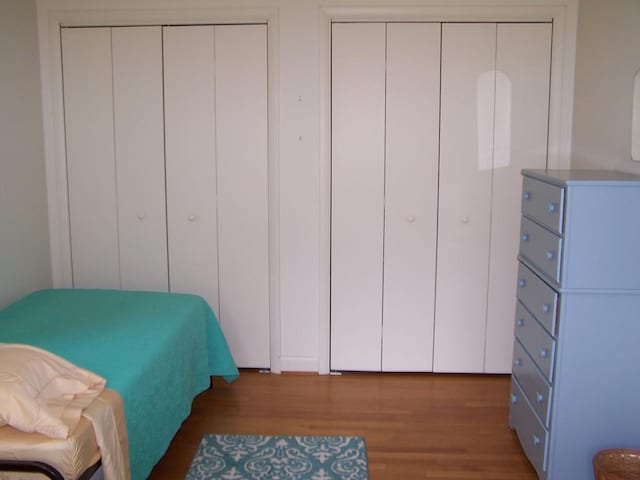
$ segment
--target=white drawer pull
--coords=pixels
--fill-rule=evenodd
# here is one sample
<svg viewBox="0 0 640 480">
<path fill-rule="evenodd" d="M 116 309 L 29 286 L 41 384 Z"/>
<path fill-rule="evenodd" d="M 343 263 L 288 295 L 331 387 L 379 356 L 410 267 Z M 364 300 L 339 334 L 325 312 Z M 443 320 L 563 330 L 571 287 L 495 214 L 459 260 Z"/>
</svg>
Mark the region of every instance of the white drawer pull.
<svg viewBox="0 0 640 480">
<path fill-rule="evenodd" d="M 522 318 L 518 318 L 516 321 L 516 325 L 519 327 L 523 327 L 524 325 L 524 319 Z"/>
<path fill-rule="evenodd" d="M 518 399 L 517 395 L 512 393 L 511 396 L 511 402 L 512 404 L 516 404 Z"/>
<path fill-rule="evenodd" d="M 518 367 L 522 365 L 522 359 L 520 358 L 516 358 L 514 361 L 514 366 Z"/>
<path fill-rule="evenodd" d="M 197 218 L 197 216 L 195 215 L 189 215 L 187 218 L 189 222 L 194 222 Z"/>
<path fill-rule="evenodd" d="M 410 215 L 406 217 L 406 221 L 409 223 L 414 223 L 416 219 L 415 216 L 411 215 Z"/>
<path fill-rule="evenodd" d="M 555 257 L 555 252 L 551 250 L 549 250 L 546 252 L 546 256 L 547 260 L 552 261 Z"/>
<path fill-rule="evenodd" d="M 527 191 L 523 192 L 523 198 L 526 202 L 527 201 L 531 199 L 531 193 Z"/>
<path fill-rule="evenodd" d="M 539 404 L 545 403 L 544 402 L 544 398 L 545 398 L 543 394 L 539 392 L 536 392 L 536 399 Z"/>
<path fill-rule="evenodd" d="M 146 216 L 147 215 L 143 212 L 137 212 L 136 216 L 138 220 L 144 220 L 144 219 Z"/>
<path fill-rule="evenodd" d="M 545 314 L 550 312 L 551 310 L 551 306 L 548 304 L 543 304 L 542 307 L 542 312 L 545 313 Z"/>
<path fill-rule="evenodd" d="M 526 242 L 529 241 L 530 235 L 526 232 L 522 234 L 521 238 L 522 242 Z"/>
<path fill-rule="evenodd" d="M 534 434 L 533 437 L 533 444 L 536 445 L 540 445 L 541 441 L 540 437 Z"/>
<path fill-rule="evenodd" d="M 558 205 L 552 202 L 551 201 L 548 205 L 548 212 L 551 213 L 556 213 L 558 210 Z"/>
<path fill-rule="evenodd" d="M 520 288 L 524 288 L 526 285 L 526 280 L 524 279 L 519 279 L 518 281 L 518 285 Z"/>
<path fill-rule="evenodd" d="M 543 349 L 540 350 L 539 355 L 540 358 L 543 359 L 547 358 L 548 354 L 548 350 L 543 348 Z"/>
</svg>

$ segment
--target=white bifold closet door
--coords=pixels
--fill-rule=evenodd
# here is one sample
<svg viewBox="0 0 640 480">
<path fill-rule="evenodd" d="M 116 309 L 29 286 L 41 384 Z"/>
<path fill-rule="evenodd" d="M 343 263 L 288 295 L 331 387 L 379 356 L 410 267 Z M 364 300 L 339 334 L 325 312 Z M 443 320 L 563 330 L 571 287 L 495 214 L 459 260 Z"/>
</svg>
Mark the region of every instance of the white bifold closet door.
<svg viewBox="0 0 640 480">
<path fill-rule="evenodd" d="M 515 294 L 519 223 L 520 187 L 519 173 L 522 168 L 546 168 L 551 36 L 551 24 L 444 24 L 442 35 L 442 80 L 440 158 L 440 180 L 434 370 L 453 372 L 509 372 L 513 329 L 513 301 Z"/>
<path fill-rule="evenodd" d="M 269 291 L 268 167 L 267 58 L 267 25 L 215 26 L 216 92 L 216 127 L 218 183 L 218 214 L 220 301 L 220 320 L 239 364 L 243 366 L 268 368 L 270 364 Z M 247 341 L 247 332 L 251 332 L 252 341 Z"/>
<path fill-rule="evenodd" d="M 332 35 L 332 208 L 331 271 L 331 368 L 339 370 L 400 371 L 422 371 L 431 370 L 435 265 L 440 28 L 439 24 L 334 24 Z"/>
<path fill-rule="evenodd" d="M 438 167 L 440 25 L 425 23 L 400 24 L 388 23 L 387 28 L 386 126 L 384 261 L 382 321 L 382 371 L 430 371 L 432 367 L 435 281 Z"/>
<path fill-rule="evenodd" d="M 203 296 L 218 315 L 219 313 L 217 207 L 217 194 L 216 141 L 214 26 L 189 26 L 185 27 L 165 27 L 163 31 L 164 53 L 165 121 L 166 130 L 167 216 L 169 251 L 170 291 L 194 293 Z"/>
<path fill-rule="evenodd" d="M 511 373 L 514 314 L 513 298 L 516 298 L 517 258 L 520 240 L 519 236 L 522 168 L 543 169 L 547 167 L 548 129 L 552 26 L 548 23 L 531 24 L 498 24 L 497 31 L 494 157 L 493 169 L 491 230 L 489 260 L 487 319 L 484 366 L 484 373 Z"/>
<path fill-rule="evenodd" d="M 62 28 L 63 71 L 68 193 L 73 285 L 77 287 L 116 288 L 168 290 L 164 174 L 162 66 L 162 47 L 160 27 Z"/>
<path fill-rule="evenodd" d="M 510 373 L 520 206 L 521 168 L 545 168 L 547 159 L 548 113 L 552 24 L 439 23 L 351 23 L 332 26 L 332 139 L 331 368 L 339 370 L 477 372 Z"/>
<path fill-rule="evenodd" d="M 164 27 L 166 153 L 170 287 L 172 291 L 198 293 L 208 300 L 216 312 L 238 366 L 266 368 L 270 366 L 269 315 L 267 92 L 267 34 L 265 25 L 230 25 L 226 26 Z"/>
<path fill-rule="evenodd" d="M 143 289 L 192 293 L 203 296 L 215 311 L 239 367 L 270 367 L 269 289 L 267 75 L 267 25 L 228 25 L 220 26 L 62 28 L 62 47 L 71 264 L 74 287 Z"/>
<path fill-rule="evenodd" d="M 470 372 L 482 372 L 486 327 L 488 255 L 490 235 L 493 131 L 496 24 L 445 24 L 442 30 L 442 80 L 439 217 L 438 234 L 438 257 L 434 365 L 435 371 Z"/>
<path fill-rule="evenodd" d="M 381 370 L 384 199 L 385 89 L 385 24 L 333 24 L 332 29 L 332 149 L 331 236 L 331 368 L 339 370 Z"/>
</svg>

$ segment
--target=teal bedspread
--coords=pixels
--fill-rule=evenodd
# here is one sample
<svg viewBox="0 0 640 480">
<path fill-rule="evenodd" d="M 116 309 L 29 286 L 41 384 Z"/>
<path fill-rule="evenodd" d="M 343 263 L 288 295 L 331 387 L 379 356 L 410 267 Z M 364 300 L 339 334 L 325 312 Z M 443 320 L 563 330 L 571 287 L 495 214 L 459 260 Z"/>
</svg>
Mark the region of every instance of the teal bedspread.
<svg viewBox="0 0 640 480">
<path fill-rule="evenodd" d="M 213 312 L 200 296 L 182 294 L 109 290 L 52 289 L 37 291 L 0 311 L 0 342 L 30 344 L 50 351 L 81 367 L 107 378 L 107 387 L 118 391 L 123 399 L 129 438 L 132 480 L 143 480 L 166 451 L 173 437 L 190 412 L 193 398 L 210 386 L 210 376 L 222 376 L 228 381 L 236 379 L 238 371 Z"/>
</svg>

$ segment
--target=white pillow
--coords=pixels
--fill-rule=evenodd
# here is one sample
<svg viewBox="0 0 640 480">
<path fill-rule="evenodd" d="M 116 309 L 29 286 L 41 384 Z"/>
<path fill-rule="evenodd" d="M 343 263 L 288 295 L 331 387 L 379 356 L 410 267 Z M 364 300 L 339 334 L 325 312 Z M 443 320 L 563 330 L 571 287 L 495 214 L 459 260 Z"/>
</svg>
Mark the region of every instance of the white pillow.
<svg viewBox="0 0 640 480">
<path fill-rule="evenodd" d="M 37 432 L 53 438 L 66 439 L 79 422 L 82 411 L 104 390 L 106 382 L 103 378 L 79 367 L 47 351 L 28 345 L 0 343 L 0 426 L 8 425 L 25 432 Z"/>
</svg>

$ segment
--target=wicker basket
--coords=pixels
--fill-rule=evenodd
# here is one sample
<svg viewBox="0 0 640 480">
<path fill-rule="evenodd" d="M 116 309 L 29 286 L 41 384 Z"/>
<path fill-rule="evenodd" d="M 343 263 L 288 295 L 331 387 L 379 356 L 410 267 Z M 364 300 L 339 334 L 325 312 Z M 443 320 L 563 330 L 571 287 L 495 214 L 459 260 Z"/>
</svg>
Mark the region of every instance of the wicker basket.
<svg viewBox="0 0 640 480">
<path fill-rule="evenodd" d="M 595 480 L 640 480 L 640 450 L 624 449 L 608 449 L 598 452 L 593 458 L 593 465 Z"/>
</svg>

